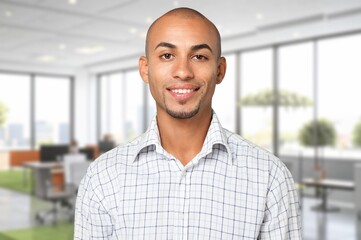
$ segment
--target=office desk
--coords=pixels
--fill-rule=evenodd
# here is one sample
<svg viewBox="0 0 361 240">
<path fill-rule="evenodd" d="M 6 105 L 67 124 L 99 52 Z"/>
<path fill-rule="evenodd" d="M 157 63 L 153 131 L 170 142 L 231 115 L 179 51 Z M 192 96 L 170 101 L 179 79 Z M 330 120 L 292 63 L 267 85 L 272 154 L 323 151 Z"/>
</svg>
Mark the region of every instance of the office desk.
<svg viewBox="0 0 361 240">
<path fill-rule="evenodd" d="M 23 165 L 24 168 L 28 168 L 32 170 L 32 178 L 31 185 L 32 183 L 33 194 L 38 197 L 43 199 L 45 196 L 48 182 L 53 180 L 52 179 L 52 172 L 55 168 L 58 171 L 62 171 L 63 167 L 62 163 L 56 162 L 25 162 Z M 25 175 L 25 170 L 24 173 Z"/>
<path fill-rule="evenodd" d="M 303 186 L 314 187 L 317 189 L 322 189 L 321 193 L 321 197 L 322 201 L 320 206 L 315 207 L 314 210 L 327 211 L 335 211 L 338 209 L 333 207 L 329 207 L 327 204 L 327 190 L 330 189 L 334 189 L 352 191 L 355 189 L 355 185 L 353 181 L 348 181 L 332 179 L 321 179 L 307 178 L 302 181 Z"/>
</svg>

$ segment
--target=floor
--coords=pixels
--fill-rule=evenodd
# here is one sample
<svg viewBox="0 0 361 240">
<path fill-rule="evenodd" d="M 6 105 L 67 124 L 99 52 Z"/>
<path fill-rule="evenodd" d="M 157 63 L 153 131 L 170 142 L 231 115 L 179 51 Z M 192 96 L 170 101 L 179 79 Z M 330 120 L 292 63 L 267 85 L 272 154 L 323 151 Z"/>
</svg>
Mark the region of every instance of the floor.
<svg viewBox="0 0 361 240">
<path fill-rule="evenodd" d="M 52 209 L 52 204 L 38 199 L 27 194 L 11 191 L 6 189 L 0 188 L 0 233 L 5 231 L 29 228 L 39 226 L 43 224 L 35 220 L 36 213 L 41 212 L 46 212 Z M 68 212 L 63 211 L 58 215 L 59 219 L 69 219 Z M 45 224 L 53 224 L 52 219 L 50 215 L 45 217 Z"/>
<path fill-rule="evenodd" d="M 303 202 L 302 215 L 303 232 L 304 240 L 361 240 L 361 221 L 357 221 L 357 215 L 353 208 L 341 206 L 338 211 L 330 212 L 322 212 L 313 210 L 314 207 L 320 205 L 320 200 L 313 198 L 304 198 Z"/>
<path fill-rule="evenodd" d="M 28 228 L 33 226 L 31 219 L 31 199 L 28 195 L 3 189 L 0 188 L 0 231 L 24 228 Z"/>
<path fill-rule="evenodd" d="M 319 199 L 306 197 L 303 201 L 302 216 L 304 240 L 361 240 L 361 221 L 358 221 L 355 211 L 351 208 L 347 207 L 342 207 L 338 212 L 329 212 L 325 213 L 312 210 L 313 207 L 320 203 Z M 40 224 L 34 221 L 35 212 L 41 208 L 50 207 L 49 205 L 46 205 L 38 200 L 27 195 L 3 189 L 0 188 L 0 232 L 11 230 L 29 228 Z"/>
</svg>

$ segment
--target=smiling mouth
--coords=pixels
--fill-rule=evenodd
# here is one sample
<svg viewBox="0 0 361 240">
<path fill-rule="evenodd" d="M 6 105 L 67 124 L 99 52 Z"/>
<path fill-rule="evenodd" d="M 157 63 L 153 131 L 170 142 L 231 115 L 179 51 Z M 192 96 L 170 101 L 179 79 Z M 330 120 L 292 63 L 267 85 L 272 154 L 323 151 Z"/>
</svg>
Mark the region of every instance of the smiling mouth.
<svg viewBox="0 0 361 240">
<path fill-rule="evenodd" d="M 178 94 L 186 94 L 194 92 L 199 90 L 199 88 L 194 88 L 196 89 L 170 89 L 171 92 Z"/>
</svg>

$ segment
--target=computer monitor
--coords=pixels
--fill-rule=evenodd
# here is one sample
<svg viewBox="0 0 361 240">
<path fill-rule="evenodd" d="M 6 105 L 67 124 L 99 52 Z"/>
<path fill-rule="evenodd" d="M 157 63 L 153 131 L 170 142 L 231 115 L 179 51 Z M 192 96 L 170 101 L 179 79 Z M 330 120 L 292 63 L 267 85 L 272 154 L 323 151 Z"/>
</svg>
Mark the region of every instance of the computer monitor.
<svg viewBox="0 0 361 240">
<path fill-rule="evenodd" d="M 111 141 L 100 141 L 98 144 L 99 149 L 100 153 L 104 153 L 114 148 L 115 147 L 115 143 Z"/>
<path fill-rule="evenodd" d="M 43 162 L 51 162 L 56 161 L 63 156 L 63 155 L 68 153 L 69 151 L 69 146 L 67 145 L 41 145 L 40 148 L 40 161 Z"/>
<path fill-rule="evenodd" d="M 81 148 L 80 150 L 79 148 L 79 153 L 81 153 L 85 155 L 87 160 L 94 160 L 94 149 L 90 148 Z"/>
</svg>

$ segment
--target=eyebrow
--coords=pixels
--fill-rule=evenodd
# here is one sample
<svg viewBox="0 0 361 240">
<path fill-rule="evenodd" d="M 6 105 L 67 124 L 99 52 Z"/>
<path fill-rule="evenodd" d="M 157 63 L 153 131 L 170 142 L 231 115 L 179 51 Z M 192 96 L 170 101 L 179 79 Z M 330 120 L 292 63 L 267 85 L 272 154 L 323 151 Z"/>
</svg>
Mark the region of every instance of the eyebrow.
<svg viewBox="0 0 361 240">
<path fill-rule="evenodd" d="M 192 51 L 195 51 L 203 49 L 208 49 L 211 53 L 213 52 L 211 48 L 208 44 L 200 44 L 192 46 Z"/>
<path fill-rule="evenodd" d="M 195 51 L 203 49 L 207 49 L 211 52 L 213 52 L 211 48 L 208 44 L 197 44 L 199 45 L 195 45 L 190 48 L 192 49 L 190 50 Z M 176 45 L 175 45 L 171 43 L 165 42 L 161 42 L 154 48 L 156 49 L 160 47 L 162 47 L 174 49 L 176 48 Z"/>
<path fill-rule="evenodd" d="M 175 49 L 176 47 L 176 45 L 166 42 L 161 42 L 154 48 L 156 49 L 160 47 L 170 48 Z"/>
</svg>

